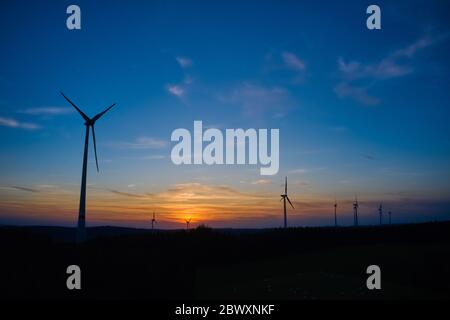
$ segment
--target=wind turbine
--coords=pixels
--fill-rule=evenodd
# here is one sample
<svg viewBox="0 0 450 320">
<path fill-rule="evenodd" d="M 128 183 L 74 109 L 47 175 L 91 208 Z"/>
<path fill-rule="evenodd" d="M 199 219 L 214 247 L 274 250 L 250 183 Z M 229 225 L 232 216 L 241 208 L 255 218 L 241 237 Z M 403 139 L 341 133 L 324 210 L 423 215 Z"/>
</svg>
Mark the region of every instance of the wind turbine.
<svg viewBox="0 0 450 320">
<path fill-rule="evenodd" d="M 156 223 L 155 212 L 153 212 L 153 217 L 151 221 L 152 227 L 152 231 L 154 228 L 154 224 Z"/>
<path fill-rule="evenodd" d="M 103 111 L 94 116 L 95 117 L 90 118 L 85 114 L 71 101 L 61 92 L 60 92 L 63 97 L 75 108 L 85 121 L 84 125 L 86 126 L 84 150 L 83 160 L 82 175 L 80 197 L 78 222 L 77 229 L 77 241 L 80 242 L 85 241 L 86 237 L 85 221 L 86 197 L 86 188 L 87 166 L 88 151 L 89 137 L 89 129 L 92 128 L 92 132 L 94 149 L 97 172 L 99 172 L 98 161 L 97 157 L 96 144 L 95 131 L 94 126 L 97 120 L 98 120 L 108 111 L 115 105 L 115 103 Z"/>
<path fill-rule="evenodd" d="M 191 218 L 186 218 L 185 221 L 187 226 L 186 229 L 189 230 L 189 226 L 191 221 Z"/>
<path fill-rule="evenodd" d="M 337 227 L 337 202 L 335 198 L 334 209 L 334 217 L 335 227 Z"/>
<path fill-rule="evenodd" d="M 293 205 L 288 197 L 287 192 L 287 176 L 285 179 L 285 190 L 284 194 L 281 194 L 281 198 L 280 201 L 283 200 L 284 210 L 284 228 L 287 228 L 287 216 L 286 203 L 286 199 L 294 210 L 295 209 Z"/>
<path fill-rule="evenodd" d="M 354 226 L 358 226 L 358 211 L 359 205 L 356 194 L 355 196 L 355 201 L 353 203 L 354 220 Z"/>
<path fill-rule="evenodd" d="M 382 224 L 382 215 L 383 213 L 382 204 L 381 202 L 378 209 L 379 215 L 379 221 L 381 227 Z"/>
<path fill-rule="evenodd" d="M 391 211 L 388 212 L 389 220 L 389 225 L 391 225 Z"/>
</svg>

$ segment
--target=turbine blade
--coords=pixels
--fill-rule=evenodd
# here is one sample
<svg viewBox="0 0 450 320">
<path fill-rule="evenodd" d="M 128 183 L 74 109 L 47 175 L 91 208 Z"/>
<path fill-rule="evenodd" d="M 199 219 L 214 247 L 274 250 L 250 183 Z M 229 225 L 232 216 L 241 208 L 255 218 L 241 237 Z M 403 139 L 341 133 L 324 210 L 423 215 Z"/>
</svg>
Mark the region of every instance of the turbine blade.
<svg viewBox="0 0 450 320">
<path fill-rule="evenodd" d="M 293 205 L 288 197 L 286 197 L 286 198 L 293 209 L 295 209 Z"/>
<path fill-rule="evenodd" d="M 97 156 L 96 143 L 95 130 L 93 124 L 92 126 L 93 142 L 94 148 L 95 158 L 97 170 L 98 173 L 99 171 L 98 160 Z"/>
<path fill-rule="evenodd" d="M 92 120 L 93 121 L 95 122 L 96 121 L 101 117 L 114 106 L 117 104 L 115 103 L 113 104 L 102 112 L 94 116 Z"/>
<path fill-rule="evenodd" d="M 81 111 L 74 103 L 63 94 L 63 92 L 60 92 L 63 97 L 77 110 L 84 119 L 85 121 L 89 121 L 90 120 L 88 116 Z"/>
<path fill-rule="evenodd" d="M 280 199 L 280 203 L 283 199 L 283 198 L 282 196 Z"/>
</svg>

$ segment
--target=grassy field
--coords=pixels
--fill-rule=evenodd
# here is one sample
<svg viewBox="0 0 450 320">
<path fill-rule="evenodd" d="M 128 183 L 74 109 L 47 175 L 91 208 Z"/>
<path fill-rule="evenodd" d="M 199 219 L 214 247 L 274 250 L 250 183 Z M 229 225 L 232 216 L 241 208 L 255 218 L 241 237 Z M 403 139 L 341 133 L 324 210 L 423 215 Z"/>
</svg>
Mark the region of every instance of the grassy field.
<svg viewBox="0 0 450 320">
<path fill-rule="evenodd" d="M 116 228 L 89 228 L 90 240 L 82 244 L 72 243 L 74 230 L 69 228 L 34 228 L 0 227 L 1 262 L 0 267 L 0 297 L 10 299 L 33 298 L 80 299 L 330 299 L 428 299 L 450 298 L 450 222 L 376 227 L 344 228 L 303 228 L 260 230 L 243 232 L 200 228 L 187 232 L 182 230 L 169 232 Z M 69 291 L 66 287 L 66 267 L 72 264 L 80 265 L 82 272 L 82 291 Z M 366 287 L 366 267 L 373 264 L 379 265 L 382 273 L 382 290 L 369 291 Z"/>
</svg>

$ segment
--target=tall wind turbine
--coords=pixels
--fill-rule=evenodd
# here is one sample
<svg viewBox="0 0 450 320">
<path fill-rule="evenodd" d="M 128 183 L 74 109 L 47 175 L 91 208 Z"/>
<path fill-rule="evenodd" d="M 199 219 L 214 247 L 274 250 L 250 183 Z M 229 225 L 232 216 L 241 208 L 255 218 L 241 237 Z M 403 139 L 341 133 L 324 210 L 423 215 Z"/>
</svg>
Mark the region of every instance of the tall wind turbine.
<svg viewBox="0 0 450 320">
<path fill-rule="evenodd" d="M 154 226 L 155 222 L 156 224 L 155 212 L 153 212 L 153 216 L 151 222 L 152 226 L 152 230 L 153 232 Z"/>
<path fill-rule="evenodd" d="M 187 218 L 185 219 L 186 225 L 186 229 L 189 230 L 189 226 L 191 221 L 191 218 Z"/>
<path fill-rule="evenodd" d="M 85 221 L 86 197 L 86 188 L 87 166 L 89 135 L 90 128 L 92 128 L 92 132 L 94 149 L 97 172 L 99 172 L 98 161 L 97 157 L 96 144 L 95 131 L 94 126 L 97 120 L 98 120 L 108 111 L 115 105 L 115 103 L 103 111 L 99 113 L 92 118 L 90 118 L 85 114 L 71 101 L 61 92 L 61 95 L 75 108 L 85 121 L 84 125 L 86 126 L 85 140 L 84 149 L 83 161 L 82 174 L 81 187 L 79 209 L 79 213 L 77 229 L 77 241 L 80 242 L 85 241 L 86 237 Z"/>
<path fill-rule="evenodd" d="M 287 228 L 287 216 L 286 199 L 294 210 L 295 209 L 293 205 L 288 197 L 287 192 L 287 176 L 285 179 L 285 189 L 284 194 L 281 194 L 281 198 L 280 201 L 283 200 L 284 210 L 284 228 Z"/>
<path fill-rule="evenodd" d="M 358 226 L 358 211 L 359 205 L 356 194 L 355 196 L 355 201 L 353 203 L 354 220 L 354 226 Z"/>
<path fill-rule="evenodd" d="M 382 204 L 381 202 L 378 209 L 379 215 L 379 224 L 382 225 L 382 215 L 383 213 Z"/>
<path fill-rule="evenodd" d="M 334 217 L 335 227 L 337 227 L 337 202 L 335 198 L 334 209 Z"/>
</svg>

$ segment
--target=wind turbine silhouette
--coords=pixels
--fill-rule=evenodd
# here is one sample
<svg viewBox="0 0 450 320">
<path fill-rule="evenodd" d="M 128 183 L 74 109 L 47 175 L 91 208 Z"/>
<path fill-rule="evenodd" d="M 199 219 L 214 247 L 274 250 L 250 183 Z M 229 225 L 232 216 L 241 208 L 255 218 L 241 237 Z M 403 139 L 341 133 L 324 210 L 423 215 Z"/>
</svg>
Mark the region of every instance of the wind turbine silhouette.
<svg viewBox="0 0 450 320">
<path fill-rule="evenodd" d="M 379 215 L 379 224 L 382 225 L 382 215 L 383 213 L 382 204 L 381 202 L 378 209 Z"/>
<path fill-rule="evenodd" d="M 187 225 L 187 228 L 185 229 L 189 230 L 189 226 L 191 221 L 191 218 L 186 218 L 185 221 Z"/>
<path fill-rule="evenodd" d="M 285 179 L 285 189 L 284 194 L 281 194 L 281 198 L 280 201 L 283 200 L 284 210 L 284 228 L 287 228 L 287 216 L 286 203 L 286 199 L 294 210 L 295 209 L 293 205 L 288 197 L 287 192 L 287 176 Z"/>
<path fill-rule="evenodd" d="M 151 221 L 152 227 L 152 231 L 154 228 L 154 224 L 156 223 L 155 212 L 153 212 L 153 216 Z"/>
<path fill-rule="evenodd" d="M 337 202 L 335 198 L 334 209 L 334 217 L 335 227 L 337 227 Z"/>
<path fill-rule="evenodd" d="M 355 196 L 355 201 L 353 203 L 354 220 L 354 226 L 358 226 L 358 211 L 359 205 L 356 194 Z"/>
<path fill-rule="evenodd" d="M 89 129 L 92 128 L 92 132 L 94 149 L 97 172 L 99 172 L 98 161 L 97 157 L 96 144 L 95 131 L 94 126 L 97 120 L 98 120 L 108 111 L 115 105 L 115 103 L 103 111 L 99 113 L 92 118 L 90 118 L 85 114 L 70 100 L 61 92 L 60 92 L 63 97 L 75 108 L 85 121 L 86 128 L 84 149 L 83 162 L 82 175 L 80 197 L 79 210 L 79 214 L 77 228 L 77 241 L 81 242 L 86 240 L 85 217 L 86 197 L 86 188 L 87 166 L 88 149 L 89 139 Z"/>
<path fill-rule="evenodd" d="M 388 212 L 389 218 L 389 225 L 391 225 L 391 211 Z"/>
</svg>

